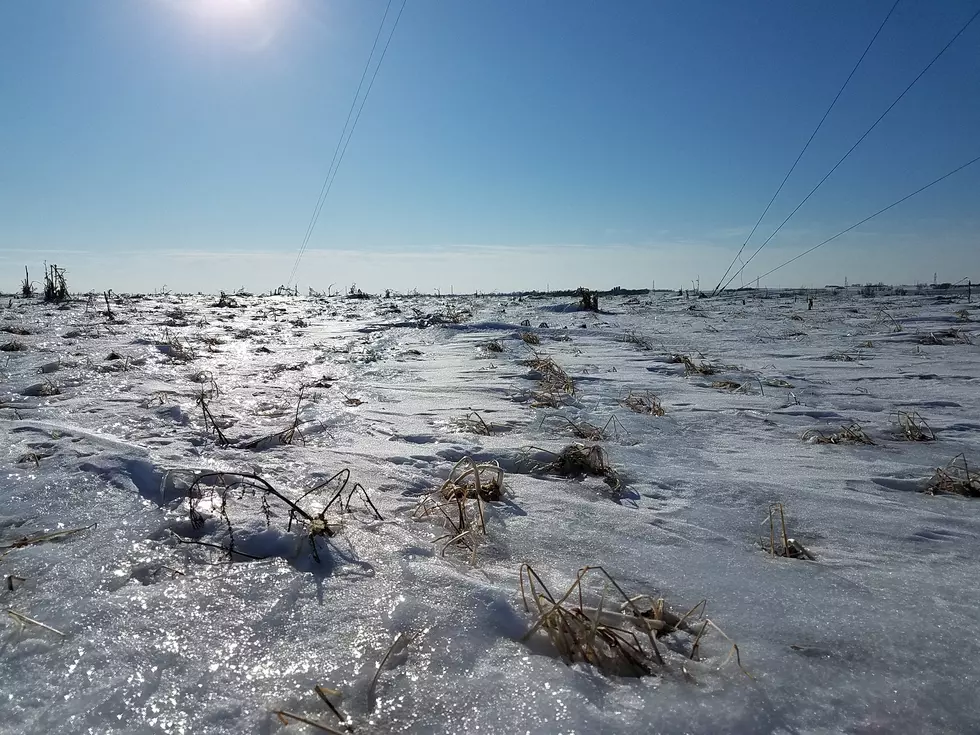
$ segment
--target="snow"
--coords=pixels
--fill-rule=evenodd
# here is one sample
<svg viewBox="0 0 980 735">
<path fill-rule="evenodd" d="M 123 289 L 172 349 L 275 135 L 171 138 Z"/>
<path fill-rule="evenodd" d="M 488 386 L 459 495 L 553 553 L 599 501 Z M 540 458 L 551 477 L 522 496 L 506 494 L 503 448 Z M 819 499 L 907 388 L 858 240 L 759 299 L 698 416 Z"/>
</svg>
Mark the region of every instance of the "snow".
<svg viewBox="0 0 980 735">
<path fill-rule="evenodd" d="M 27 348 L 0 352 L 0 527 L 2 606 L 55 630 L 5 616 L 0 632 L 0 732 L 170 733 L 315 732 L 305 724 L 283 725 L 272 712 L 282 709 L 342 730 L 313 688 L 318 684 L 340 692 L 333 700 L 359 732 L 706 733 L 967 732 L 979 722 L 980 634 L 980 504 L 965 497 L 923 493 L 935 470 L 960 454 L 980 464 L 980 350 L 967 305 L 921 295 L 864 298 L 820 292 L 810 312 L 803 297 L 687 299 L 670 296 L 602 299 L 600 314 L 578 311 L 567 299 L 484 296 L 360 300 L 237 296 L 237 307 L 217 307 L 215 296 L 118 297 L 109 320 L 100 302 L 79 300 L 61 307 L 15 297 L 0 313 L 0 338 Z M 559 596 L 585 565 L 602 565 L 628 593 L 662 597 L 680 614 L 707 599 L 707 614 L 738 646 L 741 669 L 724 637 L 707 633 L 695 662 L 672 653 L 656 676 L 622 677 L 561 660 L 542 633 L 522 640 L 536 618 L 523 607 L 518 571 L 527 562 Z M 486 537 L 474 533 L 475 553 L 449 540 L 438 521 L 413 513 L 466 456 L 504 468 L 505 495 L 485 505 Z M 346 493 L 323 516 L 335 535 L 315 538 L 281 501 L 234 489 L 224 499 L 213 484 L 195 500 L 204 525 L 191 523 L 189 489 L 201 472 L 252 473 L 316 515 L 334 492 L 304 494 L 346 467 L 351 471 Z M 602 447 L 621 484 L 598 477 L 564 477 L 541 467 L 577 438 L 558 415 L 606 429 Z M 774 558 L 764 550 L 771 502 L 783 502 L 790 532 L 817 560 Z M 575 381 L 559 408 L 534 406 L 541 374 L 524 363 L 536 355 L 553 359 Z M 823 444 L 800 439 L 809 428 L 830 433 L 857 422 L 875 444 Z M 902 440 L 897 412 L 918 412 L 938 435 L 935 443 Z M 620 405 L 629 392 L 659 396 L 665 416 L 637 414 Z M 673 354 L 718 366 L 716 375 L 687 374 Z M 590 576 L 591 604 L 614 599 Z M 341 513 L 354 482 L 362 485 L 381 518 L 355 493 Z M 490 426 L 489 437 L 472 432 L 471 410 Z M 60 537 L 19 545 L 17 540 L 77 529 Z M 199 399 L 230 444 L 221 446 Z M 720 379 L 744 386 L 736 392 L 712 387 Z M 525 345 L 521 332 L 538 334 L 540 345 Z"/>
</svg>

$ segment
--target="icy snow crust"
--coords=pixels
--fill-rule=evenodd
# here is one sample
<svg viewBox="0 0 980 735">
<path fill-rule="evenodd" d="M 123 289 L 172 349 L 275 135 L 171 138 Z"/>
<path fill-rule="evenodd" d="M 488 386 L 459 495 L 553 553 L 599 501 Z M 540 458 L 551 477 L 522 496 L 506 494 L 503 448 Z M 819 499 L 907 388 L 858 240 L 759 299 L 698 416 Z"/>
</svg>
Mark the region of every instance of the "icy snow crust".
<svg viewBox="0 0 980 735">
<path fill-rule="evenodd" d="M 19 341 L 25 349 L 0 354 L 0 547 L 41 533 L 97 525 L 61 539 L 8 549 L 1 560 L 3 606 L 63 632 L 65 637 L 5 615 L 0 632 L 0 732 L 237 733 L 314 732 L 307 725 L 282 725 L 271 712 L 281 708 L 341 729 L 312 689 L 317 683 L 343 692 L 338 704 L 359 732 L 638 733 L 876 733 L 973 731 L 980 720 L 980 590 L 980 501 L 921 493 L 933 471 L 959 453 L 980 465 L 980 347 L 958 339 L 922 345 L 923 337 L 956 327 L 968 338 L 978 330 L 957 304 L 916 296 L 870 299 L 824 295 L 807 312 L 803 298 L 692 301 L 659 295 L 651 300 L 602 299 L 600 315 L 569 310 L 567 300 L 499 298 L 329 300 L 241 297 L 237 307 L 215 307 L 216 297 L 119 298 L 108 321 L 102 303 L 77 301 L 62 309 L 15 297 L 0 319 L 1 345 Z M 544 636 L 521 642 L 534 618 L 521 605 L 517 569 L 526 561 L 560 594 L 585 564 L 602 564 L 629 592 L 661 596 L 682 613 L 706 597 L 709 616 L 739 645 L 744 674 L 721 637 L 707 637 L 697 662 L 677 663 L 656 677 L 619 678 L 558 659 Z M 187 485 L 197 471 L 255 472 L 292 499 L 347 466 L 385 519 L 373 519 L 355 499 L 334 537 L 317 539 L 318 563 L 303 529 L 275 504 L 268 524 L 257 497 L 228 500 L 237 548 L 258 560 L 179 540 L 227 545 L 227 527 L 213 507 L 202 529 L 189 523 Z M 412 519 L 413 508 L 466 455 L 503 465 L 509 496 L 487 506 L 487 534 L 476 554 L 447 543 L 437 522 Z M 599 479 L 519 472 L 531 446 L 557 451 L 576 440 L 557 414 L 602 427 L 613 413 L 621 424 L 602 444 L 623 485 L 616 491 Z M 573 378 L 576 391 L 561 408 L 534 408 L 531 349 L 554 359 Z M 784 502 L 791 534 L 816 556 L 816 562 L 770 557 L 760 546 L 770 501 Z M 802 442 L 805 429 L 835 430 L 858 421 L 875 446 Z M 897 411 L 917 411 L 930 423 L 939 441 L 913 444 L 898 437 Z M 666 416 L 635 414 L 619 403 L 631 390 L 660 396 Z M 723 366 L 717 376 L 686 375 L 674 352 Z M 473 409 L 493 428 L 491 437 L 472 434 L 458 421 Z M 201 391 L 230 446 L 218 446 L 197 401 Z M 302 384 L 300 436 L 288 445 L 274 437 L 291 424 Z M 391 651 L 372 689 L 379 664 L 398 634 L 418 636 Z M 746 385 L 738 393 L 711 387 L 717 379 Z M 541 339 L 532 349 L 519 336 L 529 330 Z M 500 340 L 504 352 L 487 352 L 489 340 Z"/>
</svg>

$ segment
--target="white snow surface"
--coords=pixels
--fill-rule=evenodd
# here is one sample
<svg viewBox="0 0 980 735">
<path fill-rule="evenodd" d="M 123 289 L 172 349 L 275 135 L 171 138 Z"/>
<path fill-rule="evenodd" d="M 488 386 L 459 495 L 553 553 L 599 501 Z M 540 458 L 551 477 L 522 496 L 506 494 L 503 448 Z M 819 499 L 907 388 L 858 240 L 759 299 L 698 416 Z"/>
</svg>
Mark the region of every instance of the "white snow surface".
<svg viewBox="0 0 980 735">
<path fill-rule="evenodd" d="M 959 454 L 980 465 L 980 346 L 968 306 L 926 296 L 863 298 L 820 293 L 811 312 L 802 297 L 691 300 L 670 296 L 601 299 L 599 314 L 577 311 L 569 298 L 455 297 L 352 300 L 245 296 L 227 308 L 210 296 L 116 297 L 109 320 L 102 300 L 56 306 L 14 297 L 0 312 L 0 357 L 0 527 L 2 606 L 64 634 L 4 614 L 0 630 L 0 733 L 315 733 L 309 725 L 281 723 L 272 712 L 282 709 L 342 730 L 313 689 L 318 684 L 340 691 L 334 700 L 359 733 L 973 733 L 980 722 L 980 587 L 980 500 L 922 492 L 936 469 Z M 584 565 L 602 565 L 628 593 L 657 596 L 682 613 L 706 598 L 708 615 L 739 647 L 741 669 L 721 635 L 707 634 L 695 662 L 673 655 L 655 676 L 621 677 L 560 659 L 543 634 L 522 640 L 535 618 L 522 606 L 518 569 L 526 561 L 559 595 Z M 364 488 L 384 520 L 376 520 L 354 496 L 350 514 L 332 514 L 336 534 L 316 538 L 317 560 L 301 523 L 289 521 L 286 506 L 235 492 L 226 502 L 238 555 L 187 541 L 229 545 L 228 526 L 217 508 L 202 505 L 203 529 L 189 523 L 188 482 L 203 471 L 253 472 L 293 499 L 345 467 Z M 507 496 L 486 506 L 487 533 L 473 554 L 448 540 L 437 521 L 413 518 L 413 509 L 465 455 L 504 466 Z M 578 441 L 558 415 L 601 427 L 615 414 L 602 445 L 622 484 L 529 471 L 529 461 Z M 574 379 L 575 391 L 559 408 L 534 407 L 533 351 L 553 359 Z M 763 550 L 769 502 L 783 502 L 791 534 L 814 554 L 815 561 L 773 557 Z M 857 421 L 876 444 L 816 444 L 800 439 L 808 428 L 830 431 Z M 935 442 L 905 442 L 898 433 L 897 412 L 917 411 L 938 434 Z M 636 414 L 619 403 L 630 391 L 660 396 L 665 416 Z M 723 366 L 716 376 L 686 375 L 673 353 Z M 472 433 L 459 421 L 474 410 L 492 427 L 491 437 Z M 220 446 L 197 401 L 201 392 L 230 446 Z M 293 421 L 302 384 L 299 434 L 288 444 L 274 438 Z M 65 537 L 24 545 L 17 540 L 85 526 Z M 745 385 L 736 393 L 711 386 L 717 379 Z M 963 339 L 924 341 L 954 327 Z M 596 578 L 586 590 L 613 602 Z M 525 345 L 521 332 L 537 334 L 540 345 Z"/>
</svg>

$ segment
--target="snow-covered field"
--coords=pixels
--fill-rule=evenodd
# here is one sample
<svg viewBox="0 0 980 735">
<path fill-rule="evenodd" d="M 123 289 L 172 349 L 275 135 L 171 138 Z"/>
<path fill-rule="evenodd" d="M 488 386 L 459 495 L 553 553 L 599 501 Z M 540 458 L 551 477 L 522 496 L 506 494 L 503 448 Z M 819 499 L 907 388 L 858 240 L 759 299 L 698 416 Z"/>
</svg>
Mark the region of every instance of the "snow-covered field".
<svg viewBox="0 0 980 735">
<path fill-rule="evenodd" d="M 820 293 L 811 312 L 802 298 L 687 300 L 673 296 L 601 299 L 601 314 L 577 311 L 568 299 L 476 297 L 365 300 L 247 297 L 217 307 L 217 297 L 131 297 L 113 301 L 111 321 L 101 300 L 58 307 L 15 297 L 0 311 L 0 566 L 4 615 L 0 635 L 0 731 L 7 733 L 316 733 L 310 725 L 281 723 L 274 711 L 284 710 L 343 732 L 344 726 L 313 689 L 320 684 L 357 733 L 928 733 L 974 732 L 980 722 L 980 500 L 925 492 L 936 469 L 960 454 L 980 467 L 980 338 L 968 304 L 921 296 L 863 298 Z M 526 562 L 559 598 L 585 565 L 601 565 L 627 594 L 661 598 L 680 616 L 706 599 L 708 626 L 691 661 L 693 634 L 663 630 L 647 676 L 617 676 L 586 663 L 563 663 L 542 627 L 523 641 L 538 616 L 523 605 L 519 571 Z M 505 487 L 486 502 L 467 501 L 469 532 L 454 540 L 459 505 L 438 495 L 459 459 L 502 467 Z M 626 629 L 641 619 L 597 571 L 584 576 L 583 614 Z M 783 503 L 789 534 L 815 561 L 768 554 L 770 503 Z M 557 456 L 573 444 L 601 446 L 608 476 L 579 475 Z M 906 440 L 898 412 L 917 413 L 937 435 L 933 443 Z M 856 422 L 872 442 L 818 443 L 810 428 L 831 434 Z M 642 401 L 659 396 L 665 415 L 635 412 L 622 402 L 631 394 Z M 240 474 L 195 478 L 205 472 L 253 474 L 282 496 L 239 485 Z M 347 489 L 322 515 L 346 475 L 303 495 L 346 468 Z M 701 631 L 700 608 L 681 627 Z M 642 632 L 636 650 L 652 652 Z M 577 591 L 562 605 L 579 607 Z"/>
</svg>

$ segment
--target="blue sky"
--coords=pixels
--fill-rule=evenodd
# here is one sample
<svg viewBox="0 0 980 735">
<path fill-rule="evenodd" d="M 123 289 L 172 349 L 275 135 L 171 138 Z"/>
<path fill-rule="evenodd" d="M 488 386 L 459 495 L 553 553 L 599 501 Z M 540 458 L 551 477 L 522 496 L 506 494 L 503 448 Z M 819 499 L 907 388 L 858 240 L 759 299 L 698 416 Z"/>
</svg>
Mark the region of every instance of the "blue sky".
<svg viewBox="0 0 980 735">
<path fill-rule="evenodd" d="M 626 2 L 409 0 L 303 261 L 298 285 L 459 291 L 613 285 L 712 286 L 721 275 L 893 1 Z M 0 265 L 13 286 L 24 264 L 38 271 L 44 259 L 68 266 L 72 286 L 114 290 L 272 288 L 288 278 L 385 6 L 382 0 L 34 0 L 0 3 Z M 745 282 L 980 153 L 980 25 L 978 19 L 745 271 Z M 979 163 L 765 280 L 768 285 L 822 285 L 829 282 L 948 280 L 980 275 L 980 169 Z M 976 2 L 903 0 L 752 241 L 752 251 L 976 10 Z"/>
</svg>

